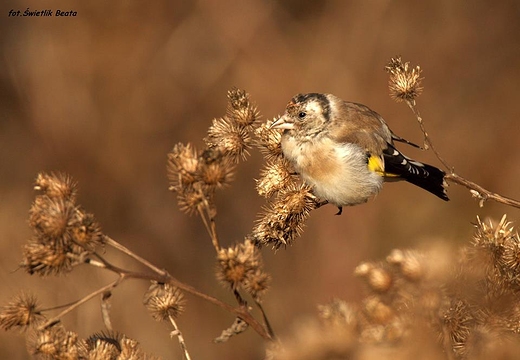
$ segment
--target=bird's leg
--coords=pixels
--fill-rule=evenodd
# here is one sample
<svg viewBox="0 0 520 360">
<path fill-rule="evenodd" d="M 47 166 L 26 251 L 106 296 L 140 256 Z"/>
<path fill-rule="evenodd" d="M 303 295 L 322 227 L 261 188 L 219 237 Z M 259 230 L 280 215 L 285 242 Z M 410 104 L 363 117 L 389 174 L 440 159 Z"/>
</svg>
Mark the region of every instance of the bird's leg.
<svg viewBox="0 0 520 360">
<path fill-rule="evenodd" d="M 322 207 L 323 206 L 330 203 L 328 202 L 330 201 L 325 200 L 315 203 L 317 204 L 316 208 Z M 334 215 L 341 215 L 342 213 L 342 206 L 337 206 L 338 210 L 338 212 Z"/>
<path fill-rule="evenodd" d="M 319 208 L 323 206 L 328 204 L 329 202 L 327 200 L 319 201 L 316 199 L 316 208 Z"/>
</svg>

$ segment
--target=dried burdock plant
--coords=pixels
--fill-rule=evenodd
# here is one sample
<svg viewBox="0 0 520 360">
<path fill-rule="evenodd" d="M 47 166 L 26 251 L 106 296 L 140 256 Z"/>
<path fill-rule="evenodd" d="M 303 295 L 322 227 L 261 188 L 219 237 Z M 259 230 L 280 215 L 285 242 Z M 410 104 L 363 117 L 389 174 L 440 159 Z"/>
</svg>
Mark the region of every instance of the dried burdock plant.
<svg viewBox="0 0 520 360">
<path fill-rule="evenodd" d="M 312 188 L 302 183 L 301 179 L 294 171 L 287 160 L 283 157 L 280 144 L 281 138 L 280 130 L 270 128 L 273 121 L 269 121 L 260 125 L 255 131 L 255 143 L 266 159 L 266 163 L 260 173 L 260 178 L 256 180 L 256 189 L 259 195 L 267 198 L 268 202 L 259 216 L 250 236 L 257 246 L 269 245 L 276 249 L 292 243 L 294 239 L 301 235 L 305 221 L 312 210 L 318 208 L 320 204 L 312 192 Z"/>
<path fill-rule="evenodd" d="M 290 167 L 288 162 L 283 158 L 281 159 L 267 161 L 260 174 L 260 179 L 256 180 L 256 189 L 259 195 L 268 198 L 288 187 L 294 187 L 296 184 L 294 177 L 290 171 Z"/>
<path fill-rule="evenodd" d="M 223 153 L 234 162 L 245 159 L 248 154 L 248 150 L 251 145 L 251 139 L 248 127 L 245 125 L 239 123 L 235 123 L 229 118 L 220 118 L 218 119 L 214 119 L 212 125 L 208 131 L 208 136 L 205 141 L 209 148 L 217 149 Z"/>
<path fill-rule="evenodd" d="M 418 123 L 424 139 L 423 145 L 425 149 L 431 149 L 437 158 L 444 166 L 448 172 L 445 177 L 446 181 L 466 187 L 472 196 L 478 200 L 481 208 L 487 200 L 491 200 L 518 208 L 520 208 L 520 201 L 492 192 L 473 182 L 455 173 L 454 169 L 441 155 L 434 145 L 432 140 L 425 127 L 424 121 L 417 108 L 416 99 L 420 94 L 422 90 L 422 85 L 421 70 L 419 66 L 412 68 L 408 62 L 404 62 L 400 56 L 396 56 L 389 61 L 385 68 L 390 77 L 389 84 L 390 96 L 398 102 L 404 101 L 414 114 Z"/>
<path fill-rule="evenodd" d="M 43 321 L 44 317 L 41 313 L 40 307 L 35 296 L 24 293 L 21 293 L 14 298 L 11 302 L 4 306 L 0 314 L 0 327 L 5 330 L 9 330 L 14 327 L 24 330 L 28 327 L 39 323 Z"/>
<path fill-rule="evenodd" d="M 216 272 L 217 278 L 220 282 L 233 291 L 243 290 L 253 297 L 256 302 L 261 302 L 262 296 L 267 290 L 270 277 L 263 269 L 263 263 L 260 252 L 250 240 L 246 239 L 245 241 L 227 249 L 225 248 L 220 249 L 217 254 L 218 266 Z"/>
<path fill-rule="evenodd" d="M 263 270 L 259 252 L 250 240 L 231 248 L 222 248 L 216 230 L 217 208 L 214 197 L 216 191 L 223 188 L 231 182 L 238 162 L 246 158 L 253 142 L 252 137 L 259 114 L 246 92 L 238 89 L 232 89 L 228 94 L 228 105 L 225 117 L 214 119 L 205 138 L 206 148 L 196 151 L 192 145 L 177 144 L 168 155 L 167 171 L 171 190 L 177 194 L 179 206 L 183 211 L 200 216 L 209 235 L 217 255 L 217 278 L 228 286 L 235 296 L 239 305 L 247 310 L 247 304 L 239 291 L 244 291 L 252 297 L 262 314 L 265 326 L 258 323 L 251 317 L 248 322 L 244 317 L 239 317 L 246 325 L 255 327 L 264 337 L 272 338 L 272 333 L 266 315 L 260 304 L 262 296 L 267 289 L 269 277 Z M 222 335 L 219 342 L 230 337 Z"/>
<path fill-rule="evenodd" d="M 235 170 L 235 164 L 247 157 L 248 151 L 252 144 L 253 124 L 259 119 L 259 114 L 256 108 L 249 100 L 249 95 L 244 91 L 235 88 L 228 92 L 228 106 L 225 117 L 214 119 L 208 131 L 208 136 L 204 139 L 207 147 L 199 152 L 190 144 L 177 144 L 168 155 L 167 173 L 170 184 L 170 190 L 177 194 L 179 207 L 187 213 L 200 215 L 203 222 L 211 238 L 215 250 L 220 250 L 220 243 L 216 231 L 215 218 L 217 214 L 214 198 L 215 191 L 231 183 Z"/>
<path fill-rule="evenodd" d="M 310 211 L 317 208 L 319 205 L 310 187 L 304 184 L 298 185 L 291 185 L 279 191 L 274 198 L 265 208 L 253 229 L 251 236 L 256 245 L 269 245 L 276 249 L 290 244 L 303 232 L 304 221 L 308 218 Z"/>
<path fill-rule="evenodd" d="M 3 308 L 0 314 L 0 325 L 3 329 L 20 328 L 26 332 L 28 352 L 40 358 L 59 359 L 94 358 L 110 358 L 114 350 L 114 341 L 90 343 L 90 348 L 85 347 L 81 348 L 89 353 L 82 358 L 78 352 L 80 341 L 75 333 L 66 331 L 60 323 L 61 318 L 87 301 L 100 295 L 108 293 L 126 279 L 139 278 L 165 283 L 164 288 L 169 290 L 174 286 L 166 282 L 170 280 L 166 272 L 157 268 L 102 233 L 99 225 L 91 214 L 85 212 L 76 202 L 76 184 L 69 176 L 62 174 L 50 174 L 42 173 L 37 176 L 35 188 L 38 192 L 30 210 L 29 224 L 33 231 L 33 236 L 23 248 L 24 258 L 20 266 L 30 274 L 45 275 L 57 275 L 72 271 L 79 264 L 91 265 L 119 274 L 119 279 L 72 303 L 52 309 L 44 309 L 37 305 L 36 297 L 22 293 Z M 100 248 L 107 245 L 125 253 L 152 270 L 152 274 L 135 272 L 115 266 L 96 251 Z M 172 305 L 169 309 L 172 316 L 178 316 L 182 308 L 182 296 L 179 291 L 173 291 L 169 300 L 176 300 L 175 304 L 168 303 L 168 291 L 165 289 L 164 302 Z M 142 358 L 140 350 L 126 340 L 126 349 L 122 344 L 117 351 L 118 356 L 126 358 Z M 154 304 L 158 313 L 160 305 L 158 294 L 149 301 L 149 305 Z M 58 314 L 49 318 L 43 315 L 60 308 L 65 308 Z M 110 311 L 106 310 L 104 316 L 108 316 Z"/>
<path fill-rule="evenodd" d="M 357 276 L 365 278 L 367 283 L 371 289 L 375 292 L 384 293 L 388 292 L 391 288 L 394 280 L 390 271 L 382 264 L 365 263 L 356 266 L 355 273 Z"/>
<path fill-rule="evenodd" d="M 62 173 L 53 174 L 41 173 L 36 177 L 34 189 L 38 191 L 41 191 L 43 195 L 46 195 L 51 198 L 60 199 L 66 199 L 74 202 L 76 198 L 77 189 L 77 185 L 75 181 L 69 175 Z"/>
<path fill-rule="evenodd" d="M 170 181 L 170 190 L 176 192 L 178 200 L 179 206 L 182 210 L 190 214 L 199 214 L 206 210 L 210 214 L 214 209 L 214 195 L 216 190 L 230 184 L 232 180 L 235 168 L 230 158 L 226 157 L 217 149 L 207 149 L 203 151 L 197 151 L 191 145 L 177 144 L 168 155 L 168 163 L 167 167 L 168 177 Z"/>
<path fill-rule="evenodd" d="M 413 101 L 422 93 L 421 80 L 421 70 L 419 66 L 411 68 L 408 62 L 403 63 L 401 57 L 391 58 L 390 62 L 386 65 L 385 69 L 390 75 L 389 85 L 391 97 L 398 101 Z"/>
<path fill-rule="evenodd" d="M 264 156 L 266 163 L 260 173 L 260 178 L 256 180 L 256 189 L 259 195 L 268 199 L 268 203 L 261 212 L 250 236 L 257 246 L 268 245 L 276 250 L 292 243 L 303 231 L 304 223 L 312 211 L 327 203 L 319 201 L 314 194 L 312 188 L 303 182 L 301 178 L 294 170 L 290 164 L 283 156 L 281 145 L 281 130 L 271 128 L 276 119 L 262 124 L 255 129 L 255 144 Z"/>
<path fill-rule="evenodd" d="M 391 59 L 385 68 L 390 77 L 389 84 L 390 95 L 395 101 L 399 102 L 404 101 L 415 115 L 424 138 L 424 142 L 423 145 L 425 149 L 431 149 L 439 160 L 448 170 L 452 170 L 452 168 L 440 155 L 435 148 L 428 133 L 427 134 L 423 120 L 416 106 L 416 99 L 420 94 L 422 90 L 421 84 L 422 78 L 420 78 L 421 70 L 419 66 L 411 68 L 408 62 L 403 62 L 400 56 Z"/>
<path fill-rule="evenodd" d="M 99 332 L 101 333 L 94 334 L 88 338 L 80 342 L 78 348 L 78 354 L 80 359 L 135 359 L 145 360 L 159 359 L 143 352 L 138 342 L 127 337 L 123 334 L 112 332 Z"/>
<path fill-rule="evenodd" d="M 197 180 L 197 175 L 199 167 L 199 156 L 196 150 L 189 144 L 185 145 L 180 143 L 173 147 L 172 151 L 168 155 L 167 175 L 170 182 L 170 191 L 181 192 L 185 188 L 190 188 Z"/>
<path fill-rule="evenodd" d="M 386 259 L 388 263 L 394 266 L 398 267 L 399 272 L 409 281 L 417 281 L 424 277 L 425 273 L 424 262 L 423 256 L 420 252 L 413 250 L 409 250 L 403 251 L 396 249 L 390 253 Z"/>
<path fill-rule="evenodd" d="M 33 274 L 45 275 L 65 273 L 71 271 L 73 267 L 84 262 L 85 257 L 93 253 L 96 248 L 104 245 L 104 241 L 99 224 L 95 220 L 92 214 L 86 213 L 75 203 L 76 195 L 76 184 L 69 176 L 62 174 L 52 174 L 40 173 L 36 179 L 35 190 L 40 192 L 35 198 L 30 210 L 29 224 L 33 231 L 33 236 L 29 242 L 24 245 L 24 259 L 21 265 L 28 273 Z"/>
<path fill-rule="evenodd" d="M 73 332 L 68 331 L 60 324 L 55 324 L 51 326 L 43 329 L 34 328 L 30 330 L 27 339 L 27 346 L 29 353 L 37 358 L 50 359 L 77 359 L 79 355 L 78 352 L 78 335 Z"/>
<path fill-rule="evenodd" d="M 319 307 L 321 323 L 308 322 L 308 329 L 295 331 L 281 340 L 284 346 L 272 348 L 271 359 L 329 359 L 329 354 L 336 354 L 337 358 L 365 359 L 395 357 L 401 359 L 485 359 L 499 357 L 505 359 L 516 359 L 520 345 L 520 314 L 518 302 L 520 294 L 512 279 L 518 278 L 516 265 L 504 260 L 505 248 L 514 253 L 513 248 L 520 244 L 517 234 L 505 217 L 497 223 L 477 219 L 475 237 L 463 249 L 466 256 L 461 256 L 448 250 L 441 252 L 434 248 L 420 252 L 416 250 L 393 250 L 384 261 L 359 264 L 354 273 L 366 281 L 368 295 L 358 304 L 351 304 L 338 299 Z M 483 252 L 488 255 L 484 264 L 479 254 Z M 307 332 L 307 341 L 302 341 L 301 332 Z M 332 334 L 342 333 L 341 340 L 337 340 Z"/>
<path fill-rule="evenodd" d="M 232 182 L 235 170 L 230 158 L 222 156 L 221 155 L 218 150 L 212 149 L 207 149 L 202 154 L 200 164 L 201 164 L 200 171 L 197 175 L 199 181 L 202 186 L 208 189 L 208 192 L 212 192 L 217 189 L 220 189 L 228 185 Z"/>
<path fill-rule="evenodd" d="M 260 115 L 258 110 L 254 104 L 250 100 L 249 94 L 246 91 L 236 88 L 231 89 L 227 94 L 229 101 L 226 116 L 232 119 L 236 124 L 246 126 L 251 126 L 259 119 Z"/>
<path fill-rule="evenodd" d="M 480 288 L 485 287 L 488 297 L 500 297 L 508 293 L 516 294 L 520 295 L 520 240 L 518 234 L 504 215 L 498 223 L 494 223 L 490 221 L 486 222 L 477 217 L 476 230 L 470 246 L 466 247 L 463 251 L 463 258 L 466 268 L 471 268 L 472 271 L 466 273 L 465 281 L 473 283 Z M 482 277 L 487 280 L 482 282 Z"/>
<path fill-rule="evenodd" d="M 117 279 L 69 304 L 48 309 L 39 308 L 34 297 L 22 294 L 6 306 L 0 314 L 0 326 L 5 329 L 20 328 L 28 331 L 28 347 L 31 353 L 46 358 L 68 358 L 62 354 L 70 353 L 72 358 L 145 358 L 135 342 L 129 340 L 123 335 L 112 336 L 111 307 L 107 299 L 115 295 L 115 289 L 128 279 L 140 279 L 152 282 L 144 297 L 144 304 L 156 320 L 167 321 L 172 328 L 171 336 L 177 338 L 185 359 L 191 358 L 177 322 L 185 307 L 184 294 L 190 294 L 220 307 L 233 315 L 236 323 L 219 337 L 219 342 L 251 328 L 267 341 L 273 338 L 273 333 L 261 303 L 271 277 L 264 271 L 260 252 L 249 239 L 231 248 L 221 248 L 216 229 L 217 206 L 215 202 L 215 192 L 231 184 L 238 160 L 245 159 L 253 143 L 252 136 L 259 114 L 245 91 L 234 89 L 228 93 L 229 104 L 225 116 L 214 120 L 208 131 L 205 148 L 197 150 L 190 144 L 176 144 L 168 155 L 167 167 L 171 190 L 176 192 L 180 209 L 200 216 L 214 246 L 218 260 L 218 278 L 227 284 L 238 302 L 237 306 L 231 306 L 180 281 L 103 233 L 93 215 L 86 212 L 77 202 L 77 184 L 66 174 L 42 173 L 37 176 L 35 187 L 37 194 L 30 210 L 29 221 L 34 236 L 24 245 L 22 266 L 29 274 L 56 275 L 71 272 L 79 265 L 93 266 L 117 274 Z M 101 296 L 102 319 L 109 332 L 83 340 L 62 329 L 61 318 L 88 301 Z M 103 247 L 110 247 L 126 255 L 148 269 L 144 272 L 120 267 L 104 256 Z M 260 312 L 261 320 L 255 318 L 243 295 L 250 295 Z"/>
<path fill-rule="evenodd" d="M 185 302 L 183 293 L 176 287 L 169 284 L 163 284 L 153 281 L 145 295 L 144 296 L 143 302 L 151 314 L 153 318 L 159 321 L 169 320 L 171 318 L 177 318 L 184 310 Z"/>
<path fill-rule="evenodd" d="M 282 153 L 281 144 L 281 135 L 280 131 L 272 128 L 272 124 L 274 123 L 276 119 L 262 124 L 256 128 L 254 132 L 255 138 L 254 142 L 255 144 L 263 154 L 267 161 L 273 160 L 278 160 L 283 157 Z"/>
<path fill-rule="evenodd" d="M 21 266 L 28 274 L 44 276 L 73 272 L 79 265 L 90 266 L 118 275 L 115 280 L 68 304 L 51 308 L 41 308 L 33 295 L 19 295 L 0 311 L 0 327 L 6 330 L 21 329 L 26 334 L 29 353 L 41 358 L 58 359 L 152 358 L 142 352 L 137 342 L 111 330 L 109 299 L 117 294 L 117 286 L 129 279 L 141 279 L 151 284 L 142 299 L 153 318 L 167 323 L 179 343 L 184 359 L 191 359 L 187 344 L 177 323 L 186 305 L 185 296 L 191 296 L 214 304 L 232 315 L 233 323 L 214 340 L 224 342 L 250 328 L 269 344 L 268 359 L 375 359 L 393 357 L 401 359 L 429 358 L 468 359 L 483 359 L 500 350 L 504 356 L 517 353 L 520 342 L 520 238 L 505 217 L 497 223 L 477 219 L 475 236 L 460 252 L 394 250 L 382 261 L 364 262 L 356 268 L 355 274 L 365 281 L 367 296 L 355 305 L 338 299 L 320 307 L 320 319 L 302 322 L 293 337 L 277 342 L 263 306 L 271 278 L 264 269 L 261 253 L 262 245 L 278 249 L 293 243 L 302 233 L 306 220 L 312 211 L 323 205 L 284 158 L 281 149 L 281 130 L 271 128 L 273 121 L 259 122 L 259 113 L 244 90 L 232 89 L 228 94 L 228 104 L 225 116 L 212 120 L 201 148 L 179 142 L 167 155 L 167 174 L 170 190 L 175 193 L 181 211 L 200 216 L 215 252 L 217 278 L 232 294 L 237 304 L 231 305 L 186 284 L 103 233 L 100 224 L 77 203 L 77 184 L 66 174 L 42 173 L 37 176 L 34 189 L 38 192 L 28 214 L 32 236 L 24 246 Z M 244 161 L 255 147 L 264 155 L 265 164 L 256 183 L 256 191 L 267 201 L 249 235 L 238 235 L 245 240 L 229 247 L 230 239 L 220 239 L 217 232 L 218 205 L 215 198 L 217 191 L 224 191 L 231 184 L 240 161 Z M 482 203 L 489 198 L 519 208 L 520 202 L 493 193 L 456 175 L 435 149 L 416 106 L 416 100 L 422 89 L 420 69 L 395 57 L 386 68 L 390 75 L 390 93 L 395 100 L 404 102 L 413 110 L 424 136 L 424 148 L 430 148 L 450 172 L 445 179 L 469 188 Z M 63 327 L 60 319 L 93 298 L 101 298 L 102 316 L 106 330 L 83 340 Z M 126 255 L 146 271 L 118 266 L 105 255 L 106 246 Z"/>
<path fill-rule="evenodd" d="M 259 250 L 250 239 L 246 238 L 243 242 L 228 248 L 222 248 L 217 251 L 217 260 L 216 277 L 223 285 L 231 290 L 239 305 L 247 308 L 247 303 L 241 291 L 249 294 L 260 311 L 262 315 L 265 328 L 270 338 L 274 338 L 274 334 L 266 314 L 261 304 L 263 299 L 263 295 L 267 292 L 271 278 L 269 274 L 264 271 L 262 258 Z M 243 321 L 242 317 L 237 317 L 231 326 L 223 331 L 221 335 L 213 340 L 216 342 L 224 342 L 246 330 L 250 324 Z"/>
</svg>

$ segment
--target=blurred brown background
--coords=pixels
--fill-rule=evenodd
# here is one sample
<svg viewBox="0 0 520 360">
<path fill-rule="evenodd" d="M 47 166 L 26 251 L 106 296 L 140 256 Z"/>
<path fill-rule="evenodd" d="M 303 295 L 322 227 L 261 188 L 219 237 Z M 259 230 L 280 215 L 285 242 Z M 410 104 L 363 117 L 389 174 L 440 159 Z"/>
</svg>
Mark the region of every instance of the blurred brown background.
<svg viewBox="0 0 520 360">
<path fill-rule="evenodd" d="M 214 281 L 214 251 L 199 219 L 179 212 L 165 176 L 166 154 L 177 141 L 200 145 L 212 118 L 224 115 L 227 90 L 234 86 L 247 90 L 266 120 L 282 112 L 288 100 L 297 92 L 330 92 L 348 100 L 364 103 L 382 114 L 396 133 L 418 143 L 422 140 L 417 124 L 405 104 L 396 104 L 389 98 L 384 64 L 395 54 L 423 69 L 425 91 L 417 103 L 437 148 L 461 175 L 504 195 L 520 199 L 518 150 L 520 103 L 520 3 L 513 1 L 317 1 L 248 0 L 244 1 L 27 1 L 3 1 L 0 8 L 0 304 L 4 304 L 21 289 L 32 289 L 46 307 L 69 302 L 107 283 L 114 276 L 82 266 L 67 277 L 40 279 L 16 270 L 21 257 L 20 247 L 31 236 L 25 219 L 33 197 L 32 182 L 39 171 L 68 171 L 79 183 L 79 202 L 98 219 L 106 233 L 187 283 L 233 304 L 232 296 Z M 450 186 L 451 202 L 445 203 L 410 184 L 387 184 L 383 192 L 368 204 L 345 210 L 341 217 L 333 216 L 337 209 L 327 206 L 313 213 L 301 238 L 291 247 L 275 254 L 269 249 L 263 249 L 267 270 L 273 275 L 272 287 L 264 303 L 276 332 L 283 333 L 300 317 L 316 313 L 316 305 L 338 297 L 354 302 L 362 297 L 363 285 L 351 274 L 359 261 L 382 259 L 392 248 L 421 247 L 431 242 L 462 243 L 469 240 L 475 215 L 497 217 L 507 212 L 513 221 L 519 218 L 518 210 L 491 203 L 480 209 L 465 188 Z M 178 320 L 193 359 L 262 359 L 263 343 L 253 330 L 218 346 L 210 341 L 232 322 L 232 315 L 189 295 L 186 313 Z M 115 328 L 140 341 L 145 350 L 168 359 L 181 358 L 176 339 L 170 340 L 167 326 L 154 322 L 141 305 L 144 283 L 128 282 L 113 293 L 113 321 Z M 219 193 L 218 229 L 225 245 L 242 239 L 249 231 L 264 201 L 255 194 L 253 178 L 257 178 L 263 158 L 253 149 L 250 161 L 241 164 L 233 186 Z M 103 329 L 96 300 L 65 318 L 65 325 L 84 337 Z M 1 332 L 0 358 L 28 359 L 22 335 Z M 8 10 L 23 10 L 32 9 L 77 10 L 77 17 L 8 17 Z M 407 155 L 439 165 L 431 153 L 405 148 Z M 126 258 L 119 258 L 120 264 L 131 264 Z"/>
</svg>

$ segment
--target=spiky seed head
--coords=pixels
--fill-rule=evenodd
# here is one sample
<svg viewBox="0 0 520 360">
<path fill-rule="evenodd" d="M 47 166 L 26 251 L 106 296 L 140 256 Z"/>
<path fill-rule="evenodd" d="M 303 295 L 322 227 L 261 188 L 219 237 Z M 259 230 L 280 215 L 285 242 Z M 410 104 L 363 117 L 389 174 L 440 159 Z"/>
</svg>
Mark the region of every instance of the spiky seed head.
<svg viewBox="0 0 520 360">
<path fill-rule="evenodd" d="M 247 239 L 244 242 L 228 248 L 221 248 L 217 254 L 217 264 L 216 275 L 218 280 L 224 285 L 234 290 L 241 288 L 250 294 L 256 301 L 260 301 L 263 294 L 267 290 L 270 279 L 269 275 L 264 272 L 263 265 L 259 250 L 256 248 L 251 240 Z"/>
<path fill-rule="evenodd" d="M 88 251 L 93 251 L 96 246 L 105 244 L 105 238 L 102 233 L 100 226 L 96 221 L 93 214 L 86 213 L 81 209 L 76 209 L 73 222 L 70 227 L 71 239 L 73 243 Z"/>
<path fill-rule="evenodd" d="M 51 198 L 57 198 L 74 202 L 76 197 L 77 189 L 77 183 L 73 180 L 71 176 L 63 173 L 51 173 L 49 174 L 42 172 L 37 175 L 35 182 L 34 189 Z"/>
<path fill-rule="evenodd" d="M 50 243 L 43 244 L 38 240 L 32 240 L 23 246 L 23 259 L 20 265 L 28 274 L 36 274 L 41 276 L 63 274 L 71 271 L 74 265 L 78 263 L 78 258 L 73 256 L 69 256 L 71 249 L 66 247 L 56 246 L 56 244 Z"/>
<path fill-rule="evenodd" d="M 182 211 L 190 215 L 196 214 L 204 207 L 207 202 L 206 195 L 200 183 L 197 183 L 193 186 L 184 188 L 182 192 L 178 194 L 177 198 L 179 207 Z"/>
<path fill-rule="evenodd" d="M 393 283 L 393 279 L 391 273 L 386 269 L 382 265 L 365 262 L 357 266 L 355 270 L 355 275 L 361 277 L 365 279 L 367 283 L 373 291 L 382 293 L 389 291 Z"/>
<path fill-rule="evenodd" d="M 443 324 L 443 336 L 449 336 L 445 340 L 449 341 L 455 354 L 463 357 L 466 352 L 466 342 L 469 336 L 475 319 L 472 313 L 469 305 L 466 301 L 462 300 L 453 299 L 449 307 L 447 308 L 442 316 Z"/>
<path fill-rule="evenodd" d="M 386 304 L 377 296 L 370 296 L 363 301 L 364 311 L 371 321 L 377 324 L 383 325 L 387 324 L 391 321 L 394 316 L 394 312 L 391 307 Z"/>
<path fill-rule="evenodd" d="M 226 158 L 219 158 L 218 160 L 205 163 L 206 162 L 199 162 L 200 165 L 197 174 L 197 180 L 201 182 L 212 191 L 212 190 L 219 189 L 230 184 L 234 178 L 235 167 L 231 161 Z"/>
<path fill-rule="evenodd" d="M 253 271 L 249 272 L 247 276 L 243 282 L 243 287 L 246 292 L 250 294 L 254 300 L 261 303 L 263 294 L 268 290 L 271 279 L 271 276 L 263 271 L 263 268 L 259 267 Z"/>
<path fill-rule="evenodd" d="M 276 197 L 264 211 L 260 218 L 253 229 L 251 237 L 256 244 L 262 245 L 271 245 L 276 249 L 289 244 L 300 235 L 303 228 L 304 222 L 309 215 L 310 211 L 316 208 L 317 204 L 314 196 L 310 187 L 304 184 L 300 185 L 289 186 L 279 192 Z"/>
<path fill-rule="evenodd" d="M 255 137 L 254 143 L 260 150 L 263 154 L 266 160 L 273 160 L 278 159 L 283 157 L 281 146 L 281 131 L 276 129 L 271 128 L 272 123 L 278 119 L 274 119 L 265 123 L 263 123 L 255 129 L 254 133 Z"/>
<path fill-rule="evenodd" d="M 187 145 L 178 142 L 168 154 L 167 171 L 167 175 L 170 182 L 170 190 L 178 192 L 182 191 L 184 187 L 191 186 L 196 181 L 197 171 L 199 167 L 199 157 L 195 148 L 190 144 Z"/>
<path fill-rule="evenodd" d="M 281 158 L 280 160 L 268 161 L 264 168 L 260 174 L 260 179 L 256 181 L 256 188 L 259 195 L 267 198 L 287 187 L 293 185 L 295 185 L 293 180 L 286 160 Z"/>
<path fill-rule="evenodd" d="M 234 88 L 227 93 L 228 99 L 228 106 L 227 115 L 232 119 L 239 125 L 247 126 L 251 125 L 259 119 L 259 113 L 256 107 L 251 103 L 249 95 L 246 91 Z"/>
<path fill-rule="evenodd" d="M 43 241 L 59 241 L 63 243 L 67 243 L 71 240 L 67 237 L 67 230 L 74 217 L 76 209 L 75 205 L 70 201 L 59 198 L 52 198 L 46 195 L 42 195 L 36 197 L 30 210 L 29 224 L 37 235 Z"/>
<path fill-rule="evenodd" d="M 178 288 L 168 284 L 163 284 L 153 281 L 144 296 L 143 302 L 155 320 L 160 321 L 167 320 L 171 317 L 176 318 L 184 311 L 185 302 L 183 293 Z"/>
<path fill-rule="evenodd" d="M 42 314 L 36 298 L 35 296 L 25 293 L 21 293 L 3 307 L 0 313 L 0 328 L 7 330 L 16 327 L 23 329 L 41 322 L 45 318 Z"/>
<path fill-rule="evenodd" d="M 420 67 L 411 68 L 408 62 L 403 63 L 401 56 L 392 58 L 385 68 L 385 70 L 389 73 L 390 77 L 389 84 L 390 94 L 393 99 L 397 101 L 413 101 L 421 94 L 422 90 L 421 84 L 422 78 L 420 77 L 421 73 Z"/>
<path fill-rule="evenodd" d="M 78 355 L 78 335 L 73 332 L 67 331 L 65 329 L 60 323 L 58 323 L 43 329 L 35 328 L 31 328 L 27 338 L 27 347 L 29 352 L 37 358 L 52 359 L 76 359 Z"/>
<path fill-rule="evenodd" d="M 407 279 L 411 281 L 416 281 L 423 277 L 425 270 L 423 264 L 423 259 L 421 255 L 416 251 L 408 250 L 402 251 L 404 250 L 394 249 L 387 258 L 387 262 L 398 267 L 402 275 Z"/>
<path fill-rule="evenodd" d="M 217 149 L 222 152 L 223 156 L 228 157 L 232 162 L 237 163 L 241 160 L 245 159 L 249 154 L 248 150 L 251 146 L 252 141 L 249 130 L 246 126 L 234 122 L 227 118 L 219 118 L 214 120 L 208 131 L 208 136 L 204 139 L 208 147 Z"/>
<path fill-rule="evenodd" d="M 334 299 L 333 301 L 327 304 L 318 306 L 320 317 L 335 326 L 345 327 L 345 326 L 349 327 L 353 329 L 358 326 L 358 318 L 357 309 L 343 300 L 339 299 Z"/>
<path fill-rule="evenodd" d="M 141 359 L 143 355 L 134 357 L 122 357 L 123 349 L 123 343 L 127 336 L 116 332 L 108 331 L 106 332 L 101 332 L 93 334 L 86 339 L 82 341 L 79 347 L 79 352 L 80 358 L 97 359 L 116 359 L 122 358 L 137 359 Z"/>
</svg>

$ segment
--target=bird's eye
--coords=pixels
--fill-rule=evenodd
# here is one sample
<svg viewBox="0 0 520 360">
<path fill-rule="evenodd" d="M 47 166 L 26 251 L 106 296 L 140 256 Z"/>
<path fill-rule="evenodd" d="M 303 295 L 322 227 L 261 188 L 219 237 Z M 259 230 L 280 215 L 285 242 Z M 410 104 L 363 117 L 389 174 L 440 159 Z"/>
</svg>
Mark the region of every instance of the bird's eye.
<svg viewBox="0 0 520 360">
<path fill-rule="evenodd" d="M 307 112 L 299 112 L 298 115 L 299 118 L 301 119 L 305 118 L 307 114 L 305 113 Z"/>
</svg>

